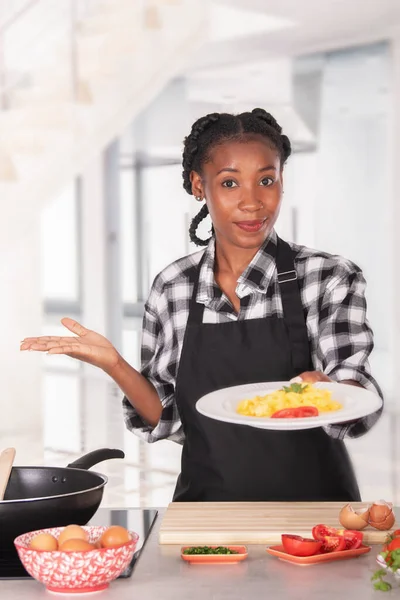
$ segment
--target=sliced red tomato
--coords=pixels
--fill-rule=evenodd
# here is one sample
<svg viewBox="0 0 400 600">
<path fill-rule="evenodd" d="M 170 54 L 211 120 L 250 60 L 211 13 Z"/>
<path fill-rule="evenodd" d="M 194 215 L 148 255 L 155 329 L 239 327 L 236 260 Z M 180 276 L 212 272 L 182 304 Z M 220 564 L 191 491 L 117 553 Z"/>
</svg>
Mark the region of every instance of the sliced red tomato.
<svg viewBox="0 0 400 600">
<path fill-rule="evenodd" d="M 284 409 L 277 411 L 271 415 L 271 418 L 297 418 L 297 408 L 286 408 L 288 409 Z"/>
<path fill-rule="evenodd" d="M 400 529 L 398 529 L 396 530 L 387 536 L 386 541 L 386 546 L 393 540 L 400 537 Z"/>
<path fill-rule="evenodd" d="M 303 407 L 298 407 L 298 417 L 303 418 L 310 417 L 314 417 L 319 415 L 319 412 L 317 408 L 313 406 L 301 406 Z"/>
<path fill-rule="evenodd" d="M 387 545 L 387 549 L 390 553 L 392 551 L 400 548 L 400 537 L 396 537 Z"/>
<path fill-rule="evenodd" d="M 321 549 L 321 552 L 326 553 L 330 553 L 342 551 L 346 549 L 346 541 L 344 536 L 336 535 L 325 536 Z"/>
<path fill-rule="evenodd" d="M 303 406 L 299 407 L 293 408 L 288 408 L 277 411 L 271 415 L 271 418 L 304 418 L 309 417 L 318 416 L 319 413 L 317 407 L 307 406 Z"/>
<path fill-rule="evenodd" d="M 336 534 L 344 536 L 346 543 L 346 549 L 355 549 L 359 548 L 362 544 L 363 538 L 363 533 L 360 531 L 352 530 L 347 530 L 339 529 Z"/>
<path fill-rule="evenodd" d="M 310 539 L 295 535 L 283 534 L 281 537 L 284 550 L 289 554 L 296 556 L 311 556 L 317 553 L 321 549 L 322 545 L 322 541 L 318 541 L 314 539 Z"/>
<path fill-rule="evenodd" d="M 325 526 L 327 525 L 320 524 L 315 526 L 312 530 L 312 535 L 314 539 L 323 541 L 326 536 L 334 536 L 338 535 L 338 531 L 336 528 Z"/>
<path fill-rule="evenodd" d="M 400 530 L 398 529 L 388 535 L 384 544 L 383 545 L 382 550 L 383 552 L 390 551 L 400 548 Z"/>
</svg>

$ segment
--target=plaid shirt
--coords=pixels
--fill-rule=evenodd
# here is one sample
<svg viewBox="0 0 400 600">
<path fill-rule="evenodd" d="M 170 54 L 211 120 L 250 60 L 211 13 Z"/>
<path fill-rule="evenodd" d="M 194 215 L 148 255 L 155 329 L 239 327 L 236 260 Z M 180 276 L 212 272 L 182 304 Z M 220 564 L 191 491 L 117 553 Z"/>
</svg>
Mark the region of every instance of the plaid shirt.
<svg viewBox="0 0 400 600">
<path fill-rule="evenodd" d="M 145 308 L 142 339 L 142 374 L 154 384 L 164 408 L 159 423 L 153 428 L 142 419 L 125 397 L 123 401 L 124 416 L 127 428 L 149 443 L 167 438 L 183 444 L 184 435 L 175 400 L 176 379 L 193 289 L 191 278 L 205 251 L 205 259 L 201 268 L 197 298 L 197 302 L 205 304 L 203 323 L 217 323 L 274 316 L 282 317 L 283 313 L 275 260 L 278 238 L 274 230 L 237 281 L 236 295 L 241 299 L 240 313 L 236 314 L 231 304 L 214 281 L 215 242 L 213 238 L 206 249 L 176 261 L 163 270 L 155 279 Z M 365 281 L 361 270 L 349 260 L 290 243 L 291 248 L 295 251 L 295 267 L 304 308 L 314 370 L 321 371 L 336 381 L 353 380 L 382 396 L 382 392 L 370 372 L 368 358 L 373 348 L 373 335 L 366 316 Z M 332 437 L 342 440 L 345 436 L 358 437 L 366 433 L 378 419 L 381 411 L 376 412 L 352 424 L 326 426 L 325 431 Z"/>
</svg>

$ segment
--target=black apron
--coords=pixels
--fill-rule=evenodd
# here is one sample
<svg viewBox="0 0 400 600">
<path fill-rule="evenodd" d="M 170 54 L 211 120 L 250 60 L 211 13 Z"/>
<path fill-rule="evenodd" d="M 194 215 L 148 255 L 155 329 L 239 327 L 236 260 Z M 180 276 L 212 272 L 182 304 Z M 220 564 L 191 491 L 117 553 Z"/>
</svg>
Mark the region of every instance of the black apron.
<svg viewBox="0 0 400 600">
<path fill-rule="evenodd" d="M 313 370 L 305 318 L 295 269 L 293 252 L 287 243 L 278 239 L 276 262 L 284 315 L 284 319 L 276 316 L 217 324 L 202 324 L 204 305 L 196 303 L 199 276 L 202 260 L 196 271 L 193 291 L 176 384 L 176 400 L 186 438 L 182 450 L 181 469 L 174 495 L 174 501 L 359 501 L 360 495 L 350 459 L 343 441 L 332 439 L 322 428 L 294 431 L 273 431 L 226 423 L 205 417 L 196 411 L 195 405 L 198 399 L 207 393 L 226 387 L 257 382 L 286 381 L 304 371 Z"/>
</svg>

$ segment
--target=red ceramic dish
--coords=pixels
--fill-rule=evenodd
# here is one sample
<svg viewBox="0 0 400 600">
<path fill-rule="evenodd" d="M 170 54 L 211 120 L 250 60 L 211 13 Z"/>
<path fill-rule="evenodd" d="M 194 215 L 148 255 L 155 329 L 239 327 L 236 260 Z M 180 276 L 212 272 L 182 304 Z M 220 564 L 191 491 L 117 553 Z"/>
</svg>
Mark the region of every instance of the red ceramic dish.
<svg viewBox="0 0 400 600">
<path fill-rule="evenodd" d="M 181 558 L 185 561 L 191 564 L 233 564 L 244 560 L 247 558 L 248 554 L 246 546 L 238 545 L 240 546 L 227 545 L 226 547 L 237 552 L 236 554 L 195 554 L 197 555 L 184 554 L 185 550 L 192 546 L 186 546 L 181 548 Z M 212 549 L 218 546 L 210 546 Z"/>
<path fill-rule="evenodd" d="M 65 593 L 81 593 L 99 591 L 107 588 L 110 582 L 117 578 L 125 569 L 132 559 L 139 537 L 135 532 L 131 532 L 132 540 L 116 548 L 104 548 L 78 552 L 45 551 L 33 550 L 28 547 L 31 539 L 40 533 L 48 533 L 57 538 L 64 528 L 60 527 L 34 531 L 18 536 L 14 541 L 19 557 L 25 568 L 32 577 L 44 584 L 49 591 Z M 89 542 L 94 543 L 108 527 L 87 526 L 82 528 L 89 533 Z"/>
<path fill-rule="evenodd" d="M 356 549 L 327 553 L 320 553 L 310 556 L 303 557 L 291 555 L 285 552 L 282 545 L 270 546 L 266 551 L 273 556 L 285 561 L 300 565 L 308 565 L 324 563 L 357 557 L 370 552 L 371 548 L 372 547 L 363 545 Z"/>
</svg>

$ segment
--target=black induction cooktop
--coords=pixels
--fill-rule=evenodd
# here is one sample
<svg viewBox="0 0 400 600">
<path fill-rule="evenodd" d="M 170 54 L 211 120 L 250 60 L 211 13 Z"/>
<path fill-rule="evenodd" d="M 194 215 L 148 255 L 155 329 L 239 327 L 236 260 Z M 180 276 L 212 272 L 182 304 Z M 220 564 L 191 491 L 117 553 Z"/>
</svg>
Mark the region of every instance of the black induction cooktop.
<svg viewBox="0 0 400 600">
<path fill-rule="evenodd" d="M 132 531 L 135 531 L 139 536 L 138 546 L 130 564 L 125 571 L 121 574 L 120 578 L 126 578 L 131 576 L 136 563 L 149 535 L 157 517 L 158 512 L 154 509 L 141 509 L 137 508 L 125 509 L 110 509 L 100 508 L 88 524 L 93 525 L 101 525 L 105 526 L 120 525 Z M 2 550 L 0 546 L 0 580 L 9 579 L 24 579 L 31 578 L 22 565 L 16 552 L 12 549 Z"/>
</svg>

